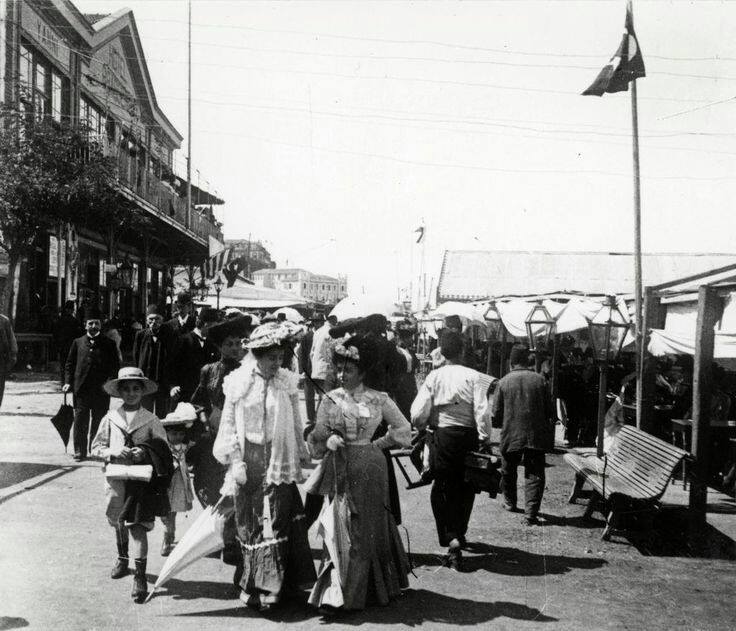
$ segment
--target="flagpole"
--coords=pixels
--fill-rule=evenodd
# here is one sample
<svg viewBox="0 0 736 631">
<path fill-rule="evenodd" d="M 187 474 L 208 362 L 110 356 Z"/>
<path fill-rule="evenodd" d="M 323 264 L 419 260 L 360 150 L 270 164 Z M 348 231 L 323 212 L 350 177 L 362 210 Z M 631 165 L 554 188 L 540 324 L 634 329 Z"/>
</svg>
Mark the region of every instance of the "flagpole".
<svg viewBox="0 0 736 631">
<path fill-rule="evenodd" d="M 641 202 L 640 179 L 638 124 L 637 99 L 637 83 L 635 78 L 631 83 L 632 130 L 633 150 L 634 196 L 634 247 L 635 269 L 635 299 L 636 351 L 637 375 L 641 375 L 642 362 L 643 328 L 642 305 L 643 290 L 642 283 L 641 221 Z"/>
</svg>

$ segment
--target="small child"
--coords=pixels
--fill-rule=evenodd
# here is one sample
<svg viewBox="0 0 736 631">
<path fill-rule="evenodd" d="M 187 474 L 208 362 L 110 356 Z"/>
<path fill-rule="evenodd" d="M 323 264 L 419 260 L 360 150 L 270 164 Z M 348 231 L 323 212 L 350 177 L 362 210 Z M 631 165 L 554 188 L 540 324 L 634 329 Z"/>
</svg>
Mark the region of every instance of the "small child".
<svg viewBox="0 0 736 631">
<path fill-rule="evenodd" d="M 163 484 L 167 486 L 171 475 L 170 452 L 166 442 L 166 433 L 159 419 L 140 405 L 143 396 L 156 392 L 158 385 L 145 377 L 138 367 L 126 367 L 119 370 L 117 379 L 109 380 L 103 387 L 108 395 L 122 399 L 122 406 L 107 413 L 102 419 L 92 445 L 92 453 L 105 461 L 104 471 L 108 464 L 129 465 L 150 464 L 156 473 L 149 481 L 106 476 L 107 517 L 116 534 L 118 558 L 110 577 L 118 580 L 129 573 L 128 543 L 131 538 L 135 565 L 132 599 L 140 603 L 147 597 L 146 563 L 148 545 L 146 533 L 154 528 L 155 516 L 169 514 L 168 501 Z"/>
<path fill-rule="evenodd" d="M 164 536 L 161 551 L 161 556 L 168 556 L 174 547 L 177 513 L 191 510 L 194 496 L 186 460 L 186 452 L 189 447 L 187 440 L 187 430 L 191 428 L 197 417 L 197 411 L 191 403 L 179 403 L 174 412 L 169 413 L 162 422 L 173 458 L 174 474 L 171 480 L 168 492 L 170 511 L 168 515 L 162 518 L 165 528 Z"/>
</svg>

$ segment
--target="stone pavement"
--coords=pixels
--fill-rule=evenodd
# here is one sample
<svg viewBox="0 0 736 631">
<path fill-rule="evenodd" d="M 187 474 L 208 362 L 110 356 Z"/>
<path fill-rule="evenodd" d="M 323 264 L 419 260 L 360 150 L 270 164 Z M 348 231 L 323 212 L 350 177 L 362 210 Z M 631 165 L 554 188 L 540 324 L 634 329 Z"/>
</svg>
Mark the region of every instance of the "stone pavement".
<svg viewBox="0 0 736 631">
<path fill-rule="evenodd" d="M 327 620 L 305 606 L 294 603 L 265 617 L 242 608 L 230 584 L 231 570 L 213 558 L 202 559 L 174 579 L 146 605 L 135 605 L 130 598 L 131 578 L 113 581 L 107 577 L 115 556 L 114 538 L 103 514 L 103 482 L 98 462 L 73 463 L 48 420 L 62 402 L 56 382 L 10 382 L 0 417 L 0 629 L 24 628 L 44 630 L 121 629 L 193 630 L 258 628 L 262 631 L 288 626 L 298 629 L 361 627 L 367 629 L 445 629 L 463 627 L 490 629 L 732 629 L 735 615 L 736 571 L 733 561 L 733 540 L 727 539 L 710 551 L 713 558 L 703 558 L 662 543 L 662 535 L 636 542 L 618 536 L 608 543 L 599 541 L 602 521 L 582 522 L 583 506 L 565 503 L 572 476 L 559 454 L 551 455 L 543 510 L 547 519 L 542 527 L 522 527 L 520 515 L 503 512 L 498 501 L 478 495 L 469 533 L 474 548 L 465 555 L 465 571 L 460 574 L 442 566 L 429 505 L 428 486 L 406 492 L 401 483 L 405 530 L 401 529 L 415 567 L 409 590 L 394 604 Z M 164 561 L 159 555 L 162 529 L 159 524 L 150 536 L 149 581 L 153 582 Z M 197 515 L 196 509 L 178 521 L 179 538 Z M 312 531 L 312 546 L 316 558 L 320 547 Z"/>
</svg>

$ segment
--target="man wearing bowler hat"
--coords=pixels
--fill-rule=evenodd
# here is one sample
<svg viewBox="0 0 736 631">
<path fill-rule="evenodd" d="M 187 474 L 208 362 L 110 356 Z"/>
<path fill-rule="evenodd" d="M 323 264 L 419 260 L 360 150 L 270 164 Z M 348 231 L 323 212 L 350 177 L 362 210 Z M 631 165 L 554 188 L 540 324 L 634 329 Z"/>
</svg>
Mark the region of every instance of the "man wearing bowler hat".
<svg viewBox="0 0 736 631">
<path fill-rule="evenodd" d="M 163 418 L 167 413 L 168 391 L 165 381 L 165 376 L 167 349 L 163 328 L 163 314 L 161 309 L 158 305 L 152 304 L 147 307 L 146 316 L 146 328 L 138 331 L 135 337 L 133 350 L 135 365 L 142 370 L 144 375 L 158 385 L 158 392 L 145 396 L 142 402 L 143 407 L 156 414 L 159 418 Z"/>
<path fill-rule="evenodd" d="M 163 327 L 167 334 L 172 333 L 172 344 L 181 336 L 194 330 L 196 323 L 196 318 L 193 312 L 194 308 L 191 296 L 188 292 L 183 291 L 178 293 L 174 306 L 177 311 L 176 315 L 164 323 Z"/>
<path fill-rule="evenodd" d="M 65 364 L 63 392 L 73 391 L 74 404 L 74 423 L 73 428 L 74 460 L 81 461 L 86 458 L 91 440 L 96 435 L 100 421 L 109 408 L 109 396 L 101 389 L 104 383 L 117 375 L 119 364 L 117 347 L 113 341 L 100 333 L 102 317 L 100 311 L 95 305 L 86 309 L 84 315 L 85 334 L 74 340 L 70 348 Z"/>
</svg>

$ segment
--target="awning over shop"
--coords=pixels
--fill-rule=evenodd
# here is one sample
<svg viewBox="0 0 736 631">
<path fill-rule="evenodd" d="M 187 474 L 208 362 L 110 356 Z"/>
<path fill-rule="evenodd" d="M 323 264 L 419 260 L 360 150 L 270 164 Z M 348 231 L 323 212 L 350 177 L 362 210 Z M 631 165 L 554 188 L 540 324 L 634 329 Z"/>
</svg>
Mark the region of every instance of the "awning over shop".
<svg viewBox="0 0 736 631">
<path fill-rule="evenodd" d="M 220 294 L 219 304 L 221 309 L 231 307 L 251 309 L 274 309 L 282 307 L 305 305 L 306 301 L 297 295 L 265 287 L 259 287 L 237 280 L 233 287 L 223 289 Z M 213 290 L 202 302 L 214 307 L 217 303 L 217 294 Z"/>
<path fill-rule="evenodd" d="M 677 355 L 682 354 L 689 355 L 695 355 L 695 336 L 658 329 L 652 329 L 650 333 L 650 341 L 648 347 L 649 352 L 654 356 Z M 731 359 L 736 358 L 736 333 L 730 332 L 715 332 L 714 359 Z"/>
</svg>

